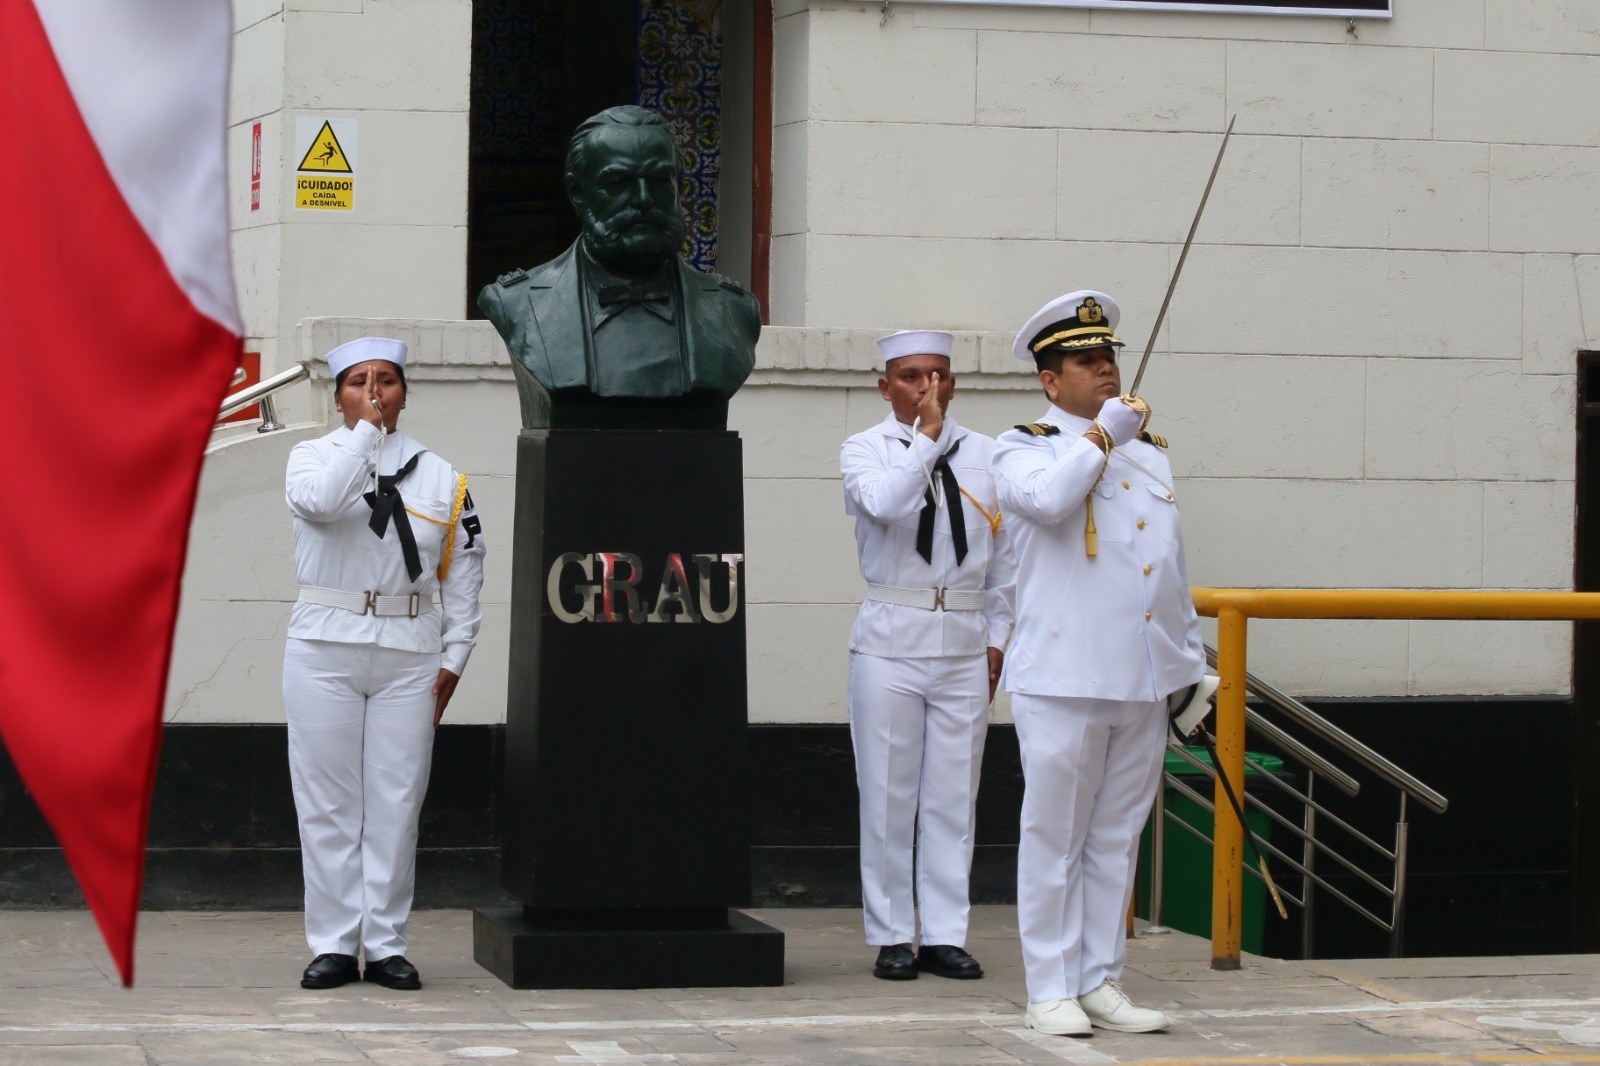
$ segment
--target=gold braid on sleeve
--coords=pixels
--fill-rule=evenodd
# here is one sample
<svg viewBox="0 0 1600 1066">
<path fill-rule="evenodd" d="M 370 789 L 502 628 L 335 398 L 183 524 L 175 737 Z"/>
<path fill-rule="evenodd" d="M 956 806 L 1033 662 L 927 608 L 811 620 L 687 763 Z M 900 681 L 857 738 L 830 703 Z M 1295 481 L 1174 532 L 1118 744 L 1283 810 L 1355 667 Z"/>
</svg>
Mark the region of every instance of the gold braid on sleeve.
<svg viewBox="0 0 1600 1066">
<path fill-rule="evenodd" d="M 459 519 L 463 509 L 467 493 L 467 479 L 465 474 L 458 474 L 457 488 L 455 498 L 442 552 L 440 565 L 437 572 L 438 580 L 443 581 L 448 574 L 453 556 L 453 551 Z"/>
</svg>

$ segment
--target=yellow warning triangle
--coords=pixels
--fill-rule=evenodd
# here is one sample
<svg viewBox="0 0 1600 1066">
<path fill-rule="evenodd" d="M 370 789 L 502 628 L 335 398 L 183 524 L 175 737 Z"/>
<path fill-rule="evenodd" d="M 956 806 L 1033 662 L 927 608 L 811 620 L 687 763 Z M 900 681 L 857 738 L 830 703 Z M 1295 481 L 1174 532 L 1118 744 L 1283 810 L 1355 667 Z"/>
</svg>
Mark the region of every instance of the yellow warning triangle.
<svg viewBox="0 0 1600 1066">
<path fill-rule="evenodd" d="M 297 171 L 354 173 L 334 132 L 329 121 L 325 121 L 299 164 Z"/>
</svg>

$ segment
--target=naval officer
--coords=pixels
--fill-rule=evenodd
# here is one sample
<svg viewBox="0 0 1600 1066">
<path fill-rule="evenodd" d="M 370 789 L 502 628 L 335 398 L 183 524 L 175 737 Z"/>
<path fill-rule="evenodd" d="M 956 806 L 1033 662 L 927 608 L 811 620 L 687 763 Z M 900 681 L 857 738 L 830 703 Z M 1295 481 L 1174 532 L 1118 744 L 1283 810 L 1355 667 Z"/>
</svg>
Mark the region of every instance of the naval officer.
<svg viewBox="0 0 1600 1066">
<path fill-rule="evenodd" d="M 292 448 L 286 474 L 286 497 L 293 519 L 299 595 L 290 616 L 283 681 L 292 785 L 302 845 L 306 937 L 314 957 L 300 980 L 304 988 L 333 988 L 360 977 L 356 955 L 366 953 L 365 979 L 395 989 L 420 989 L 419 973 L 406 958 L 420 812 L 429 777 L 434 734 L 472 651 L 481 619 L 484 539 L 463 475 L 396 426 L 406 399 L 406 345 L 397 339 L 366 337 L 337 346 L 327 356 L 342 427 Z"/>
<path fill-rule="evenodd" d="M 1125 957 L 1125 924 L 1137 847 L 1161 769 L 1169 696 L 1199 682 L 1204 670 L 1203 648 L 1186 572 L 1177 496 L 1163 442 L 1143 431 L 1149 412 L 1143 401 L 1121 397 L 1117 303 L 1105 293 L 1084 289 L 1053 300 L 1032 317 L 1017 335 L 1012 352 L 1035 365 L 1049 405 L 1038 421 L 1000 435 L 995 462 L 997 490 L 1018 559 L 1016 635 L 1000 682 L 1010 693 L 1025 777 L 1018 866 L 1018 913 L 1028 992 L 1027 1025 L 1052 1035 L 1090 1035 L 1092 1026 L 1124 1032 L 1155 1031 L 1169 1024 L 1163 1013 L 1133 1005 L 1118 985 Z"/>
<path fill-rule="evenodd" d="M 998 507 L 992 470 L 994 440 L 960 426 L 946 412 L 956 383 L 950 371 L 951 333 L 904 329 L 878 340 L 886 366 L 877 386 L 891 409 L 881 424 L 847 439 L 840 454 L 847 513 L 855 517 L 860 570 L 869 587 L 851 634 L 848 699 L 860 799 L 860 853 L 866 942 L 880 948 L 872 973 L 881 979 L 912 979 L 919 971 L 962 980 L 983 977 L 979 963 L 966 951 L 976 798 L 988 715 L 1013 621 L 1013 557 Z M 922 947 L 913 953 L 919 907 Z"/>
</svg>

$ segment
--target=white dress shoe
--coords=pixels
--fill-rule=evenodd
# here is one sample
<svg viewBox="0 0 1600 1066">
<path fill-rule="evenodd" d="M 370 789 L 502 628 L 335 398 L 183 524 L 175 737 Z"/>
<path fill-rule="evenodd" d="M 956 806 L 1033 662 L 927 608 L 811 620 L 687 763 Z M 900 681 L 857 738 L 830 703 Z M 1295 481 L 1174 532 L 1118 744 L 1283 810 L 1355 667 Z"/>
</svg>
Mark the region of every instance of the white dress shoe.
<svg viewBox="0 0 1600 1066">
<path fill-rule="evenodd" d="M 1136 1006 L 1131 1003 L 1116 981 L 1107 979 L 1097 988 L 1079 997 L 1077 1002 L 1091 1025 L 1118 1032 L 1135 1033 L 1153 1032 L 1167 1028 L 1171 1021 L 1161 1012 Z"/>
<path fill-rule="evenodd" d="M 1092 1036 L 1091 1022 L 1075 1000 L 1069 998 L 1027 1004 L 1025 1020 L 1028 1027 L 1046 1034 L 1060 1036 Z"/>
</svg>

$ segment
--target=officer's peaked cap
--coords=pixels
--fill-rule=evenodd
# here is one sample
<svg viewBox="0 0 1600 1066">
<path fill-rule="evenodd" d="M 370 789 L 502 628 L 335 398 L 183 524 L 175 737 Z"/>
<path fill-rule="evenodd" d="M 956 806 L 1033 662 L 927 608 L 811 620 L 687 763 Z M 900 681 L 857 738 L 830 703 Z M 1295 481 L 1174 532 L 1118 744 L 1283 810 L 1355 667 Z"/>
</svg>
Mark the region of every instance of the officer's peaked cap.
<svg viewBox="0 0 1600 1066">
<path fill-rule="evenodd" d="M 1106 346 L 1121 347 L 1125 344 L 1114 332 L 1120 318 L 1120 310 L 1115 300 L 1108 294 L 1094 290 L 1078 290 L 1053 299 L 1033 315 L 1017 334 L 1012 347 L 1013 355 L 1025 361 L 1033 362 L 1037 353 L 1049 349 L 1073 350 Z"/>
</svg>

